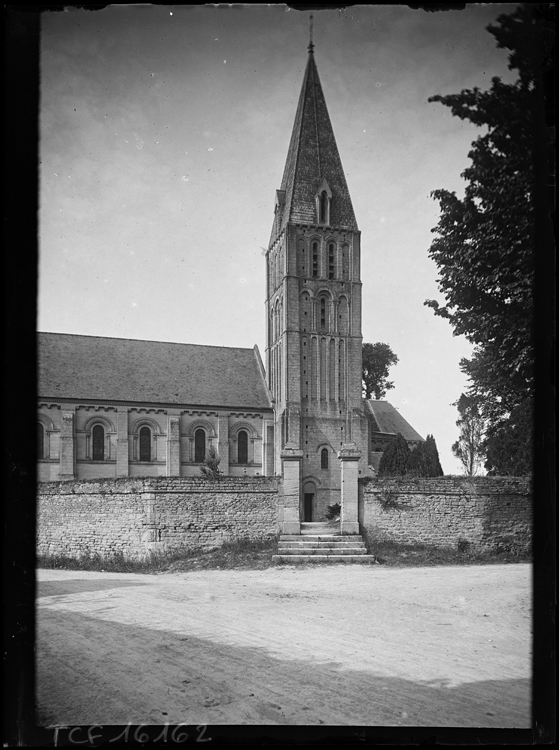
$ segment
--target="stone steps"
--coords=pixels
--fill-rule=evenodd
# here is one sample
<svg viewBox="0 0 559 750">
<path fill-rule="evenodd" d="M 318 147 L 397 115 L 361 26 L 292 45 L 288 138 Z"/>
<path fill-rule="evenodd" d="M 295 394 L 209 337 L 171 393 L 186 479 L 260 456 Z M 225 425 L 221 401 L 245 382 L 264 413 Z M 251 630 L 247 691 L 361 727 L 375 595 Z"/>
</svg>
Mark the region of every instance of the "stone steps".
<svg viewBox="0 0 559 750">
<path fill-rule="evenodd" d="M 279 545 L 282 549 L 294 549 L 303 547 L 308 548 L 342 549 L 359 547 L 360 548 L 366 548 L 362 541 L 349 539 L 337 541 L 329 540 L 318 541 L 305 539 L 300 541 L 288 540 L 280 540 Z"/>
<path fill-rule="evenodd" d="M 340 524 L 339 522 L 331 524 L 324 522 L 301 522 L 300 527 L 301 535 L 312 534 L 340 534 Z"/>
<path fill-rule="evenodd" d="M 280 535 L 280 541 L 300 541 L 303 539 L 306 541 L 325 541 L 348 540 L 353 539 L 355 535 L 327 534 L 315 534 L 295 535 Z M 356 534 L 354 538 L 357 538 Z"/>
<path fill-rule="evenodd" d="M 288 534 L 280 535 L 278 546 L 278 553 L 272 557 L 273 563 L 335 563 L 339 562 L 352 563 L 370 563 L 375 562 L 374 556 L 368 555 L 364 541 L 360 535 L 344 535 L 322 523 L 301 523 L 301 535 Z"/>
<path fill-rule="evenodd" d="M 375 558 L 371 555 L 324 555 L 320 554 L 314 555 L 307 555 L 303 554 L 297 555 L 287 555 L 280 554 L 272 556 L 272 561 L 277 564 L 280 563 L 295 564 L 318 563 L 346 563 L 371 564 L 375 563 Z"/>
<path fill-rule="evenodd" d="M 302 546 L 292 548 L 278 547 L 278 554 L 283 555 L 321 555 L 325 556 L 360 555 L 365 555 L 367 552 L 365 547 L 348 547 L 338 548 L 310 547 Z"/>
</svg>

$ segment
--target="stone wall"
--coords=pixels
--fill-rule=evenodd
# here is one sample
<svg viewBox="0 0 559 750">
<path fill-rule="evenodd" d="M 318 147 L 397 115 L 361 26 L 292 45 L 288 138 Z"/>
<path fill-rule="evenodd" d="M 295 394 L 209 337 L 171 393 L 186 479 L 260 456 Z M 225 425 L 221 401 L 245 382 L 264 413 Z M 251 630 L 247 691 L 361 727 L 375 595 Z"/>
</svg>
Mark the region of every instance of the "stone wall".
<svg viewBox="0 0 559 750">
<path fill-rule="evenodd" d="M 374 540 L 389 540 L 404 543 L 416 543 L 445 547 L 456 547 L 459 541 L 468 542 L 473 550 L 495 550 L 511 544 L 517 549 L 528 549 L 531 543 L 532 525 L 532 490 L 530 480 L 525 478 L 485 477 L 442 477 L 430 479 L 374 479 L 366 481 L 360 488 L 359 519 L 362 529 L 374 548 Z"/>
<path fill-rule="evenodd" d="M 121 552 L 128 558 L 143 557 L 150 549 L 163 551 L 180 548 L 210 547 L 239 538 L 260 539 L 278 534 L 278 484 L 276 479 L 261 477 L 223 478 L 217 482 L 209 482 L 202 478 L 172 477 L 145 477 L 40 483 L 38 490 L 38 554 L 66 555 L 74 557 L 97 553 L 103 556 Z"/>
</svg>

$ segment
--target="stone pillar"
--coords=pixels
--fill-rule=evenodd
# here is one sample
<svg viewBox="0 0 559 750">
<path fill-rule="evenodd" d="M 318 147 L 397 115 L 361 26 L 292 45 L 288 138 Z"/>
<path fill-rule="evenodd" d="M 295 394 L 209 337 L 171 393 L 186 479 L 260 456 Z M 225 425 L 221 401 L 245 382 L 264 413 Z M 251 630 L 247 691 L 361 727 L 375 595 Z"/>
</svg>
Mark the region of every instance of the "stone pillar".
<svg viewBox="0 0 559 750">
<path fill-rule="evenodd" d="M 274 476 L 274 429 L 273 422 L 268 420 L 264 420 L 263 427 L 263 474 L 267 476 Z"/>
<path fill-rule="evenodd" d="M 74 411 L 63 411 L 60 436 L 59 480 L 68 480 L 76 478 L 75 469 L 75 450 L 74 423 L 75 415 Z"/>
<path fill-rule="evenodd" d="M 218 414 L 218 442 L 217 451 L 220 458 L 219 469 L 225 475 L 229 475 L 229 419 L 227 414 Z"/>
<path fill-rule="evenodd" d="M 300 497 L 301 475 L 301 463 L 304 451 L 286 446 L 281 454 L 283 479 L 283 513 L 280 514 L 281 533 L 286 534 L 300 534 Z"/>
<path fill-rule="evenodd" d="M 346 443 L 338 453 L 338 457 L 341 463 L 341 508 L 340 529 L 342 534 L 359 534 L 358 509 L 358 493 L 359 461 L 361 454 L 354 443 Z"/>
<path fill-rule="evenodd" d="M 180 476 L 180 417 L 176 416 L 168 416 L 167 442 L 166 463 L 166 472 L 167 476 Z"/>
<path fill-rule="evenodd" d="M 117 477 L 121 476 L 124 477 L 129 475 L 129 449 L 128 426 L 128 408 L 119 408 L 117 415 L 117 427 L 116 472 Z"/>
</svg>

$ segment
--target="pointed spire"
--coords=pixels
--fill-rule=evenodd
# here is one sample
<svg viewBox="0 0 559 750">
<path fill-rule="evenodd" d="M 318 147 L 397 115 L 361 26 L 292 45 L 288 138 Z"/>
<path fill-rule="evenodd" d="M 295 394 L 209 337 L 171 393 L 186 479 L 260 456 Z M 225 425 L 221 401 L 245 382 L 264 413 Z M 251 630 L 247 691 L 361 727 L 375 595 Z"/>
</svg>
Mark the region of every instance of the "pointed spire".
<svg viewBox="0 0 559 750">
<path fill-rule="evenodd" d="M 272 235 L 276 234 L 288 223 L 318 224 L 316 192 L 325 180 L 332 194 L 329 226 L 357 230 L 357 225 L 343 169 L 314 58 L 311 20 L 311 31 L 308 60 L 298 105 L 281 186 L 286 199 L 280 215 L 276 214 L 276 220 Z"/>
</svg>

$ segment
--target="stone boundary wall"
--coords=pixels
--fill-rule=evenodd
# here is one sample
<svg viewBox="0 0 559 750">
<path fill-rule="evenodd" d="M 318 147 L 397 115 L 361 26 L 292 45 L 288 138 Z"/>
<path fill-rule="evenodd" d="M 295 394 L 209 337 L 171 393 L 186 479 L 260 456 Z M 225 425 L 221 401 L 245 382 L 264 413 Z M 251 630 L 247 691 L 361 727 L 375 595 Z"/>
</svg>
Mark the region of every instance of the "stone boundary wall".
<svg viewBox="0 0 559 750">
<path fill-rule="evenodd" d="M 278 535 L 278 479 L 262 477 L 226 477 L 214 483 L 202 478 L 174 477 L 146 477 L 138 478 L 104 479 L 40 483 L 38 487 L 37 520 L 37 551 L 39 555 L 64 555 L 76 557 L 98 553 L 102 557 L 122 552 L 127 558 L 141 558 L 151 551 L 165 551 L 181 548 L 211 547 L 239 538 L 261 539 Z"/>
<path fill-rule="evenodd" d="M 502 549 L 528 550 L 531 546 L 532 528 L 532 486 L 530 478 L 494 477 L 443 477 L 428 479 L 374 479 L 366 481 L 360 486 L 359 519 L 362 530 L 374 547 L 374 540 L 387 540 L 405 543 L 416 543 L 444 547 L 456 547 L 459 542 L 469 542 L 471 549 L 491 551 Z"/>
</svg>

